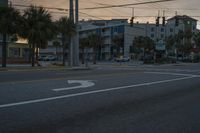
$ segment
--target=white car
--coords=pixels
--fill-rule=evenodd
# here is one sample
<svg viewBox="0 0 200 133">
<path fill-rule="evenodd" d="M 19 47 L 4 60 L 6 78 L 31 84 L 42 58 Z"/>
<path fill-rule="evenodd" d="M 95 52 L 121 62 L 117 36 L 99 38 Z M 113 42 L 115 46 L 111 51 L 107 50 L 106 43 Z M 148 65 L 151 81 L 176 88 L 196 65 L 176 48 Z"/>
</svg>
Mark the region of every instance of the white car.
<svg viewBox="0 0 200 133">
<path fill-rule="evenodd" d="M 115 61 L 120 62 L 126 62 L 130 61 L 130 58 L 128 57 L 118 57 L 120 58 L 115 58 Z"/>
<path fill-rule="evenodd" d="M 56 56 L 52 55 L 47 55 L 49 56 L 45 57 L 45 61 L 55 61 L 56 60 Z"/>
</svg>

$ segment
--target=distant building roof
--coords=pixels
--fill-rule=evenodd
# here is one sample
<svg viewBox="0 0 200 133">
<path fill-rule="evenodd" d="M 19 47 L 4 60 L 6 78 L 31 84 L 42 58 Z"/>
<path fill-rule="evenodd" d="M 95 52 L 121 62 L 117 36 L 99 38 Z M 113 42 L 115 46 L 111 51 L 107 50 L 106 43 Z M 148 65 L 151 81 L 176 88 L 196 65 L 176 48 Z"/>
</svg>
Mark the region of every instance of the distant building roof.
<svg viewBox="0 0 200 133">
<path fill-rule="evenodd" d="M 175 19 L 176 17 L 181 20 L 186 20 L 199 21 L 195 19 L 186 15 L 181 15 L 183 16 L 179 15 L 178 15 L 173 17 L 169 19 L 168 20 L 168 21 L 171 20 Z"/>
</svg>

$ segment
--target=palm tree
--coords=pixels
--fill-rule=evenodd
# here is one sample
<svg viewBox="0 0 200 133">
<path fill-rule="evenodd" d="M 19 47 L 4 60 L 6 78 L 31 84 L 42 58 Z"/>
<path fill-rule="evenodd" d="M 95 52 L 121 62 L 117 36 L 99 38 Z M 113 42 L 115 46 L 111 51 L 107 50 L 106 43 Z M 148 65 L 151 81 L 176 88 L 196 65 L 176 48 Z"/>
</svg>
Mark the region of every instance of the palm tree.
<svg viewBox="0 0 200 133">
<path fill-rule="evenodd" d="M 187 54 L 188 54 L 193 46 L 192 45 L 191 40 L 192 36 L 192 32 L 189 30 L 184 33 L 183 31 L 181 31 L 177 34 L 174 36 L 174 38 L 176 43 L 176 47 L 179 54 L 180 52 L 182 55 L 182 59 L 186 53 Z"/>
<path fill-rule="evenodd" d="M 120 35 L 115 35 L 112 40 L 113 44 L 114 42 L 114 47 L 112 47 L 117 49 L 117 55 L 118 57 L 121 53 L 120 52 L 121 47 L 123 50 L 122 50 L 124 53 L 124 39 L 123 34 L 118 34 Z"/>
<path fill-rule="evenodd" d="M 85 57 L 84 59 L 85 55 L 84 57 L 85 53 L 85 48 L 89 48 L 90 47 L 89 44 L 89 39 L 87 38 L 81 38 L 79 42 L 80 42 L 80 46 L 79 46 L 82 52 L 82 64 L 84 64 L 84 63 Z"/>
<path fill-rule="evenodd" d="M 171 35 L 169 37 L 165 38 L 166 45 L 166 49 L 169 50 L 171 50 L 173 48 L 175 41 L 174 37 Z"/>
<path fill-rule="evenodd" d="M 39 48 L 43 48 L 47 47 L 48 41 L 52 39 L 54 34 L 54 27 L 51 18 L 51 16 L 48 11 L 41 7 L 39 7 L 31 6 L 31 7 L 25 10 L 23 15 L 24 19 L 24 28 L 22 28 L 21 36 L 28 39 L 28 42 L 30 46 L 32 52 L 31 52 L 32 60 L 32 64 L 33 68 L 35 66 L 35 50 Z M 36 51 L 36 53 L 38 53 L 38 51 Z M 37 55 L 39 54 L 36 54 Z"/>
<path fill-rule="evenodd" d="M 60 42 L 58 41 L 54 41 L 53 44 L 54 47 L 56 47 L 56 56 L 58 60 L 58 48 L 62 47 L 61 46 Z"/>
<path fill-rule="evenodd" d="M 89 41 L 89 45 L 92 49 L 93 47 L 93 64 L 96 64 L 96 57 L 97 51 L 99 48 L 99 46 L 100 48 L 103 43 L 103 37 L 102 39 L 101 35 L 95 34 L 90 34 L 88 37 Z"/>
<path fill-rule="evenodd" d="M 146 52 L 147 52 L 151 51 L 155 49 L 155 43 L 152 39 L 148 37 L 138 36 L 139 37 L 135 37 L 133 41 L 133 47 L 136 47 L 138 49 L 143 49 L 143 62 L 145 57 Z"/>
<path fill-rule="evenodd" d="M 19 12 L 13 8 L 12 7 L 8 7 L 0 6 L 0 35 L 1 33 L 3 37 L 2 48 L 2 67 L 6 67 L 7 50 L 7 36 L 11 36 L 12 35 L 17 34 L 18 30 L 19 30 L 19 26 L 21 17 Z"/>
<path fill-rule="evenodd" d="M 170 35 L 169 37 L 165 38 L 166 48 L 166 52 L 168 57 L 168 51 L 172 50 L 174 46 L 175 40 L 174 36 Z"/>
<path fill-rule="evenodd" d="M 72 20 L 67 17 L 61 17 L 57 22 L 57 27 L 58 33 L 62 34 L 61 35 L 61 37 L 63 52 L 63 64 L 65 67 L 65 57 L 66 59 L 65 55 L 67 44 L 69 45 L 71 43 L 72 39 L 72 38 L 76 33 L 76 26 Z M 70 55 L 69 53 L 71 52 L 68 52 L 68 56 L 69 64 L 70 66 Z M 68 51 L 70 51 L 69 49 Z"/>
</svg>

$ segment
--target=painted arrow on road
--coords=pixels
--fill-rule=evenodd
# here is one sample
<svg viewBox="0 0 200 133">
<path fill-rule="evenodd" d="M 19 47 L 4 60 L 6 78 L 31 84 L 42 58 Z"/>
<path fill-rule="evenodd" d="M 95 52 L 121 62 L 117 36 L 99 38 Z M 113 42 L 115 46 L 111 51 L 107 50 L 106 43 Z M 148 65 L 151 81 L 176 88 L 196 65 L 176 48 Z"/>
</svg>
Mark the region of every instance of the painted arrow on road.
<svg viewBox="0 0 200 133">
<path fill-rule="evenodd" d="M 76 84 L 74 83 L 78 84 L 77 83 L 81 85 L 77 86 L 64 88 L 53 89 L 53 91 L 61 91 L 70 90 L 82 88 L 86 88 L 91 87 L 95 85 L 96 84 L 91 81 L 87 80 L 68 80 L 68 84 Z"/>
</svg>

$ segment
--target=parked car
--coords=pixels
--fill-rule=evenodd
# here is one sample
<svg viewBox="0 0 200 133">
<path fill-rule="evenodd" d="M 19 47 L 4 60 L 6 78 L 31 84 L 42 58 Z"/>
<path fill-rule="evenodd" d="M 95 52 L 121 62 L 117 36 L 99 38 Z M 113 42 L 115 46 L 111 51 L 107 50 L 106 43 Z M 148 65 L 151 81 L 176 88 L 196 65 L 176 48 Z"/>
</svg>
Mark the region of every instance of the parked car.
<svg viewBox="0 0 200 133">
<path fill-rule="evenodd" d="M 57 59 L 56 56 L 52 55 L 40 55 L 38 59 L 40 61 L 55 61 Z"/>
<path fill-rule="evenodd" d="M 45 55 L 40 55 L 38 59 L 40 61 L 45 61 L 45 60 L 47 56 Z"/>
<path fill-rule="evenodd" d="M 45 61 L 55 61 L 57 59 L 56 56 L 52 55 L 48 55 L 47 57 L 46 55 Z"/>
<path fill-rule="evenodd" d="M 126 62 L 130 61 L 130 58 L 128 57 L 118 57 L 120 58 L 115 58 L 115 61 L 120 62 Z"/>
</svg>

